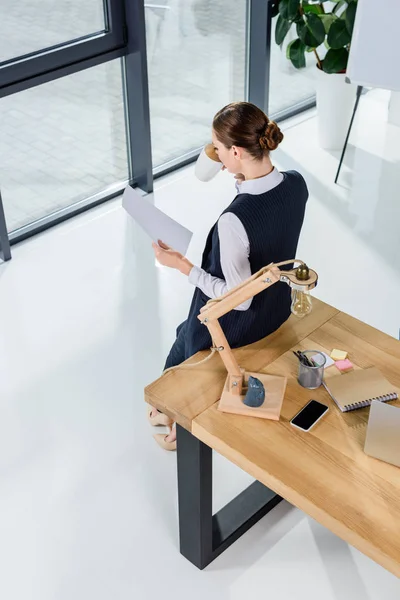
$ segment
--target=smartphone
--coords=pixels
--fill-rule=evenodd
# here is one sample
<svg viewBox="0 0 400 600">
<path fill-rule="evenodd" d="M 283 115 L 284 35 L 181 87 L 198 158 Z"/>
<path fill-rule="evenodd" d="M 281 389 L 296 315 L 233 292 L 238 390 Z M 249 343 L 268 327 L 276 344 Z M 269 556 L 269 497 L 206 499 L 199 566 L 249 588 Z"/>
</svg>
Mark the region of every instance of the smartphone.
<svg viewBox="0 0 400 600">
<path fill-rule="evenodd" d="M 328 406 L 314 400 L 310 400 L 310 402 L 303 407 L 293 418 L 290 422 L 292 425 L 304 431 L 309 431 L 322 417 L 328 410 Z"/>
</svg>

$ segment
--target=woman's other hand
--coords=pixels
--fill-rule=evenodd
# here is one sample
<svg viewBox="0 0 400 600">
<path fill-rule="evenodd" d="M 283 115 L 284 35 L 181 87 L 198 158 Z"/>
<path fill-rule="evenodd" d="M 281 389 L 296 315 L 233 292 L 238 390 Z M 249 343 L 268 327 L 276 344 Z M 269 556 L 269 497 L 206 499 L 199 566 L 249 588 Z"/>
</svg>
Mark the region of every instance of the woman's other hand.
<svg viewBox="0 0 400 600">
<path fill-rule="evenodd" d="M 193 266 L 187 258 L 177 251 L 171 248 L 160 240 L 159 239 L 157 245 L 154 241 L 152 245 L 156 259 L 161 265 L 176 269 L 182 273 L 188 276 Z"/>
</svg>

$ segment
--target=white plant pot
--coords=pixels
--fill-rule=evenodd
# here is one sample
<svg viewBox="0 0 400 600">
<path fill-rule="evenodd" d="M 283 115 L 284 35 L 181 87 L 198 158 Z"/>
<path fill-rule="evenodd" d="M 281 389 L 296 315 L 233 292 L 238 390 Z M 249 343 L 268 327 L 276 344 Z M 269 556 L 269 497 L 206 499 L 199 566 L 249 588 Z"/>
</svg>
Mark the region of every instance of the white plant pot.
<svg viewBox="0 0 400 600">
<path fill-rule="evenodd" d="M 317 68 L 317 110 L 319 141 L 320 146 L 325 149 L 334 150 L 342 150 L 348 129 L 355 100 L 356 90 L 356 86 L 345 82 L 346 74 L 328 74 Z"/>
</svg>

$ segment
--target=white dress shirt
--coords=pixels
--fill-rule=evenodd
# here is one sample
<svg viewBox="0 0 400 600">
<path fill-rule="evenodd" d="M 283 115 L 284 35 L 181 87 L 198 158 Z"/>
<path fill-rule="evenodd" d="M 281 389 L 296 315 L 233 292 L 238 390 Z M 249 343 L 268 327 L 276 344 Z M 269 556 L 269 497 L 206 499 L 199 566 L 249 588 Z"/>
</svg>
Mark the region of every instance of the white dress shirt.
<svg viewBox="0 0 400 600">
<path fill-rule="evenodd" d="M 204 294 L 211 298 L 219 297 L 251 276 L 251 269 L 249 260 L 250 250 L 249 240 L 245 229 L 239 218 L 233 213 L 228 212 L 221 215 L 217 223 L 220 246 L 220 259 L 224 280 L 213 276 L 197 266 L 193 266 L 189 275 L 189 282 L 202 290 Z M 278 186 L 283 181 L 283 175 L 275 168 L 269 174 L 263 177 L 251 180 L 245 180 L 240 183 L 236 182 L 237 193 L 245 193 L 255 195 L 264 193 Z M 251 306 L 252 298 L 238 306 L 235 310 L 246 310 Z"/>
</svg>

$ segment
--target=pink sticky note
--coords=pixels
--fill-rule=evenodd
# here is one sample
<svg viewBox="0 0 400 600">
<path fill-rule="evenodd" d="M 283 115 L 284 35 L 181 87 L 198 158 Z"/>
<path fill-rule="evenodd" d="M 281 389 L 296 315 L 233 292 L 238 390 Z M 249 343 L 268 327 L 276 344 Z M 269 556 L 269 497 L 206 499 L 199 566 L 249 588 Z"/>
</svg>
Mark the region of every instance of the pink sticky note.
<svg viewBox="0 0 400 600">
<path fill-rule="evenodd" d="M 344 360 L 336 361 L 335 364 L 339 371 L 344 372 L 351 370 L 353 367 L 353 365 L 348 358 Z"/>
</svg>

